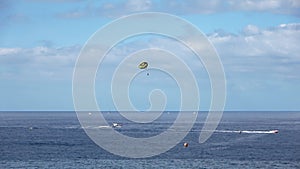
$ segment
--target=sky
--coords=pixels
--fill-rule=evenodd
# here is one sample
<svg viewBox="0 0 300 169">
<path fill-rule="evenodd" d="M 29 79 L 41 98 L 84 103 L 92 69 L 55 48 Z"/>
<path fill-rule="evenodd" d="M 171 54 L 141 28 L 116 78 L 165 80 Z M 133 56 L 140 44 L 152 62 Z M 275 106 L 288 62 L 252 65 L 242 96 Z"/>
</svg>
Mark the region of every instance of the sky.
<svg viewBox="0 0 300 169">
<path fill-rule="evenodd" d="M 92 35 L 103 26 L 121 17 L 142 12 L 164 12 L 183 18 L 194 25 L 205 34 L 217 51 L 224 68 L 226 78 L 227 92 L 225 110 L 245 110 L 300 111 L 300 105 L 300 46 L 300 1 L 296 0 L 212 0 L 208 1 L 196 0 L 181 1 L 177 0 L 126 0 L 116 1 L 50 0 L 39 1 L 35 0 L 1 0 L 0 8 L 0 111 L 15 110 L 74 110 L 72 95 L 72 79 L 76 60 L 83 46 Z M 110 94 L 110 79 L 112 74 L 122 57 L 138 50 L 155 46 L 178 53 L 186 51 L 178 43 L 163 37 L 147 35 L 130 39 L 114 47 L 104 60 L 102 70 L 98 71 L 95 90 L 98 103 L 105 110 L 115 110 Z M 132 83 L 129 94 L 133 104 L 139 111 L 149 108 L 148 93 L 155 88 L 163 89 L 168 97 L 167 110 L 178 110 L 180 92 L 175 83 L 168 75 L 155 71 L 150 71 L 151 77 L 144 77 L 143 73 L 139 74 Z M 208 77 L 201 63 L 197 64 L 193 59 L 192 54 L 186 54 L 186 58 L 182 58 L 190 65 L 197 79 L 201 97 L 200 110 L 208 110 L 210 103 L 210 86 Z M 167 79 L 163 83 L 161 79 Z"/>
</svg>

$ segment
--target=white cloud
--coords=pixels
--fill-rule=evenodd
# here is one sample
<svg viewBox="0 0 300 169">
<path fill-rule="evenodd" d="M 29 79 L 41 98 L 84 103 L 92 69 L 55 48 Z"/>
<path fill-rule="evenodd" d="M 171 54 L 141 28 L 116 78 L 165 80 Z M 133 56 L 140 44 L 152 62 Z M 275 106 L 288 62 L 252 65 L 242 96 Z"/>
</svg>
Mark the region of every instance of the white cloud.
<svg viewBox="0 0 300 169">
<path fill-rule="evenodd" d="M 300 4 L 298 0 L 231 0 L 230 2 L 229 0 L 230 8 L 228 9 L 232 10 L 245 11 L 268 11 L 272 13 L 277 13 L 294 15 L 298 17 L 300 16 L 300 10 L 299 12 Z"/>
<path fill-rule="evenodd" d="M 0 48 L 0 56 L 3 55 L 9 55 L 18 53 L 23 49 L 19 48 Z"/>
<path fill-rule="evenodd" d="M 229 3 L 232 7 L 233 9 L 242 10 L 267 10 L 279 8 L 282 1 L 280 0 L 233 0 L 229 1 Z"/>
<path fill-rule="evenodd" d="M 222 59 L 226 69 L 231 73 L 238 73 L 242 74 L 246 72 L 254 73 L 258 76 L 265 76 L 262 74 L 268 74 L 268 76 L 279 77 L 282 79 L 288 79 L 292 78 L 300 80 L 299 72 L 300 68 L 300 56 L 299 54 L 300 50 L 299 46 L 300 34 L 300 24 L 282 24 L 278 26 L 267 30 L 262 30 L 252 25 L 247 26 L 244 33 L 239 35 L 231 35 L 219 36 L 215 34 L 209 37 L 210 39 L 216 47 Z"/>
<path fill-rule="evenodd" d="M 142 12 L 149 11 L 154 9 L 152 0 L 125 0 L 127 1 L 105 2 L 106 1 L 100 2 L 101 1 L 95 2 L 89 2 L 74 9 L 66 12 L 58 13 L 56 16 L 59 18 L 69 19 L 73 19 L 85 17 L 97 17 L 101 16 L 108 17 L 118 17 L 132 13 L 137 12 Z"/>
<path fill-rule="evenodd" d="M 150 9 L 152 4 L 153 3 L 149 0 L 128 0 L 125 4 L 125 6 L 126 10 L 134 12 L 141 11 L 146 11 Z"/>
<path fill-rule="evenodd" d="M 19 79 L 26 78 L 24 79 L 46 78 L 61 79 L 66 78 L 70 79 L 72 75 L 72 70 L 74 66 L 76 58 L 79 52 L 80 48 L 79 46 L 70 46 L 72 47 L 56 48 L 41 47 L 27 48 L 0 48 L 0 67 L 1 65 L 0 74 L 0 78 L 14 78 Z"/>
<path fill-rule="evenodd" d="M 56 16 L 60 18 L 71 19 L 80 18 L 86 16 L 86 12 L 81 10 L 77 10 L 79 9 L 71 11 L 70 11 L 66 13 L 60 13 L 56 15 Z"/>
<path fill-rule="evenodd" d="M 253 25 L 248 25 L 244 28 L 243 32 L 247 35 L 253 35 L 261 33 L 260 32 L 259 28 L 257 26 Z"/>
</svg>

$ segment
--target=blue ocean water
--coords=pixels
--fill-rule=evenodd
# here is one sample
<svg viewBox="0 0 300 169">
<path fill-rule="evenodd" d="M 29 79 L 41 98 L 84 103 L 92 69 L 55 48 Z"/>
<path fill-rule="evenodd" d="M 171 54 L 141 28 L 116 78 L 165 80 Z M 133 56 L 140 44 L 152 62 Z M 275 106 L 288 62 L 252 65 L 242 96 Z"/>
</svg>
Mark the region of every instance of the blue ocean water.
<svg viewBox="0 0 300 169">
<path fill-rule="evenodd" d="M 79 123 L 75 112 L 59 112 L 0 112 L 0 168 L 300 168 L 300 112 L 224 112 L 222 120 L 218 127 L 216 132 L 203 144 L 198 143 L 199 134 L 206 117 L 206 112 L 200 112 L 197 121 L 192 129 L 182 142 L 165 153 L 153 157 L 141 159 L 133 159 L 117 156 L 106 151 L 94 143 L 85 133 Z M 152 123 L 146 124 L 133 123 L 123 118 L 116 112 L 104 112 L 105 118 L 110 122 L 118 122 L 124 125 L 120 128 L 116 129 L 121 133 L 133 137 L 147 137 L 156 135 L 165 130 L 173 123 L 177 115 L 177 112 L 164 113 L 162 118 Z M 261 133 L 238 133 L 233 131 L 266 131 L 279 129 L 279 134 Z M 182 146 L 185 141 L 190 145 L 186 148 Z"/>
</svg>

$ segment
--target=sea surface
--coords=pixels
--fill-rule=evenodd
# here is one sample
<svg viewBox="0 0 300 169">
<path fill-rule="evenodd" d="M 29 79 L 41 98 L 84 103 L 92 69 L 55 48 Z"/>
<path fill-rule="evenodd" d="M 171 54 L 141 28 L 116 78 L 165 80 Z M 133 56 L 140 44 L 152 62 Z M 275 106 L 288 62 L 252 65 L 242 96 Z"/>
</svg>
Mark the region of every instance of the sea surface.
<svg viewBox="0 0 300 169">
<path fill-rule="evenodd" d="M 245 168 L 268 168 L 272 169 L 277 168 L 300 168 L 300 112 L 224 112 L 223 117 L 217 129 L 209 139 L 204 143 L 200 144 L 198 141 L 201 130 L 207 114 L 206 112 L 199 112 L 197 121 L 187 136 L 177 145 L 166 152 L 156 156 L 145 158 L 132 159 L 118 156 L 110 153 L 95 144 L 86 134 L 78 120 L 75 112 L 54 111 L 42 112 L 37 111 L 31 112 L 26 111 L 20 112 L 8 111 L 10 112 L 0 112 L 0 169 L 13 168 Z M 114 122 L 122 123 L 122 128 L 115 128 L 118 132 L 131 137 L 147 137 L 154 136 L 166 130 L 173 123 L 179 112 L 164 112 L 163 117 L 151 123 L 134 123 L 122 118 L 118 112 L 104 112 L 103 114 L 109 123 Z M 278 134 L 268 133 L 272 130 L 279 130 Z M 185 148 L 183 142 L 188 142 L 189 146 Z M 240 133 L 236 131 L 246 131 Z"/>
</svg>

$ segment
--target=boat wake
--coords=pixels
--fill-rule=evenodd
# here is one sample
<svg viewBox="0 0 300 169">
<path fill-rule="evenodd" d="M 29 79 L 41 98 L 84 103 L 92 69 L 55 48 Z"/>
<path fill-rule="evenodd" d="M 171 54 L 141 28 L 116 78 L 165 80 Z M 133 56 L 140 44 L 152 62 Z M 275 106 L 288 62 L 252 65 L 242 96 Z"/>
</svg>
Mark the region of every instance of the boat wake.
<svg viewBox="0 0 300 169">
<path fill-rule="evenodd" d="M 224 133 L 237 133 L 242 134 L 240 133 L 255 134 L 275 134 L 279 132 L 278 130 L 215 130 L 215 132 Z"/>
</svg>

